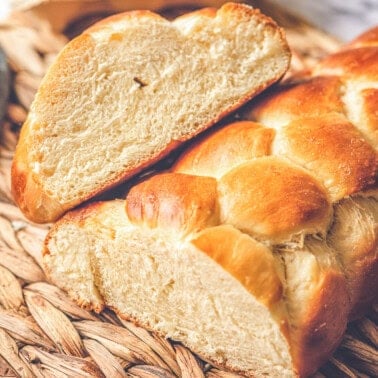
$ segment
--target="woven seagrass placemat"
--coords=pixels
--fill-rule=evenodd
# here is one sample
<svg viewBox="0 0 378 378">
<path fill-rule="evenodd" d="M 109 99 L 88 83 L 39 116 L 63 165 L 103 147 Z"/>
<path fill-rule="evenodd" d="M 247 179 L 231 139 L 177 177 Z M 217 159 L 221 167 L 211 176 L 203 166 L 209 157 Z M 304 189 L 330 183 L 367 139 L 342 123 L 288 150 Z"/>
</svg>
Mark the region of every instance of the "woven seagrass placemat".
<svg viewBox="0 0 378 378">
<path fill-rule="evenodd" d="M 119 318 L 112 312 L 107 310 L 99 314 L 90 313 L 78 307 L 58 288 L 48 283 L 41 267 L 41 246 L 49 226 L 33 224 L 25 219 L 13 202 L 10 190 L 10 167 L 19 131 L 40 81 L 54 57 L 67 41 L 91 23 L 110 13 L 110 8 L 71 21 L 64 34 L 53 32 L 49 20 L 28 12 L 16 13 L 0 24 L 0 45 L 5 51 L 10 69 L 10 92 L 6 106 L 6 114 L 0 129 L 0 376 L 43 377 L 191 377 L 195 378 L 236 377 L 236 375 L 219 370 L 199 359 L 185 347 L 160 337 Z M 317 372 L 316 377 L 378 377 L 378 306 L 364 318 L 349 325 L 348 330 L 341 345 L 326 365 Z M 264 1 L 256 1 L 252 4 L 259 7 L 286 28 L 289 41 L 294 50 L 293 71 L 305 68 L 324 55 L 337 49 L 339 43 L 325 34 Z M 160 9 L 160 13 L 168 17 L 175 16 L 190 8 L 176 5 Z"/>
</svg>

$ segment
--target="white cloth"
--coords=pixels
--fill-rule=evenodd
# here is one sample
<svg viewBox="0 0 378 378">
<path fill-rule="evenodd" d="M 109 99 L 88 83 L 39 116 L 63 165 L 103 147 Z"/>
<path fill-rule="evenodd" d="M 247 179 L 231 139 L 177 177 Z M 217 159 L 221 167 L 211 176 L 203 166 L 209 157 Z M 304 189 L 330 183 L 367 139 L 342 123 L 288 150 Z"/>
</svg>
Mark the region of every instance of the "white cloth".
<svg viewBox="0 0 378 378">
<path fill-rule="evenodd" d="M 8 15 L 10 11 L 10 0 L 0 0 L 0 21 L 5 19 Z"/>
<path fill-rule="evenodd" d="M 378 24 L 378 0 L 285 0 L 270 0 L 289 10 L 307 20 L 315 26 L 344 41 L 348 41 L 354 38 L 361 33 L 369 28 Z"/>
</svg>

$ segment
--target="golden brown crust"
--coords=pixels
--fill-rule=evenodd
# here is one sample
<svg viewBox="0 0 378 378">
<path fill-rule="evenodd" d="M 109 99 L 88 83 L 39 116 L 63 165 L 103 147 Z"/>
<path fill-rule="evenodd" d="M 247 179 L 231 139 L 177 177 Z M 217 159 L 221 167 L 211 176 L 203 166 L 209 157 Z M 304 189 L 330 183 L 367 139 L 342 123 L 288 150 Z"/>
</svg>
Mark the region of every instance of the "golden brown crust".
<svg viewBox="0 0 378 378">
<path fill-rule="evenodd" d="M 159 174 L 133 187 L 128 194 L 126 209 L 129 219 L 136 224 L 144 224 L 150 228 L 173 229 L 180 230 L 185 234 L 198 231 L 203 228 L 219 224 L 218 195 L 219 195 L 221 218 L 222 223 L 231 224 L 237 228 L 253 235 L 267 239 L 281 240 L 290 239 L 293 234 L 305 232 L 325 232 L 330 221 L 331 209 L 327 195 L 322 187 L 309 175 L 300 168 L 296 168 L 275 157 L 257 159 L 236 167 L 220 179 L 218 189 L 214 178 L 175 173 Z"/>
<path fill-rule="evenodd" d="M 301 118 L 290 123 L 287 127 L 283 128 L 280 135 L 279 148 L 280 152 L 309 170 L 322 181 L 329 191 L 334 201 L 353 194 L 372 186 L 375 182 L 378 170 L 378 157 L 376 152 L 367 142 L 356 128 L 343 116 L 333 113 L 322 116 Z"/>
<path fill-rule="evenodd" d="M 270 90 L 260 99 L 258 103 L 254 105 L 247 116 L 257 120 L 268 126 L 277 125 L 282 126 L 296 119 L 321 115 L 334 112 L 344 114 L 344 105 L 341 99 L 341 89 L 342 83 L 338 77 L 333 76 L 325 77 L 320 76 L 318 77 L 308 78 L 296 83 L 283 85 L 275 90 L 272 94 Z"/>
<path fill-rule="evenodd" d="M 274 136 L 274 130 L 266 128 L 259 124 L 248 121 L 242 121 L 227 125 L 215 133 L 209 135 L 202 139 L 200 143 L 195 144 L 181 156 L 172 169 L 173 172 L 178 172 L 203 176 L 219 177 L 225 172 L 240 164 L 255 158 L 265 156 L 270 154 L 272 140 Z"/>
<path fill-rule="evenodd" d="M 215 179 L 208 177 L 201 177 L 188 175 L 177 173 L 166 173 L 157 175 L 148 180 L 141 183 L 132 188 L 127 196 L 126 209 L 127 214 L 131 222 L 141 225 L 145 225 L 151 228 L 157 228 L 166 229 L 170 232 L 175 231 L 185 235 L 189 233 L 197 232 L 206 227 L 213 226 L 219 224 L 219 214 L 217 198 L 217 184 Z"/>
<path fill-rule="evenodd" d="M 331 209 L 326 192 L 316 180 L 301 169 L 275 157 L 257 159 L 233 169 L 220 179 L 219 186 L 222 222 L 234 225 L 237 228 L 252 235 L 265 239 L 272 239 L 276 241 L 290 240 L 293 234 L 301 233 L 320 232 L 324 233 L 330 221 Z"/>
<path fill-rule="evenodd" d="M 378 81 L 378 67 L 377 63 L 378 59 L 378 46 L 370 46 L 368 47 L 362 47 L 343 51 L 331 55 L 318 64 L 313 71 L 315 75 L 337 75 L 342 76 L 343 80 L 363 80 Z"/>
</svg>

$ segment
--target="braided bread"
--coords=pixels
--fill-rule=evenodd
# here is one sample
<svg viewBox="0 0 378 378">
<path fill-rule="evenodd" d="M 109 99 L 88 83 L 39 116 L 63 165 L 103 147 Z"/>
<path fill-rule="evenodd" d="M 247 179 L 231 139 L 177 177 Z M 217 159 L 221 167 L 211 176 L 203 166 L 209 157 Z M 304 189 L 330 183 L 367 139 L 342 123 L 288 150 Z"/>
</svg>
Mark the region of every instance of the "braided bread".
<svg viewBox="0 0 378 378">
<path fill-rule="evenodd" d="M 377 298 L 378 268 L 378 196 L 376 185 L 378 162 L 376 148 L 376 108 L 378 96 L 378 41 L 375 29 L 317 65 L 309 76 L 275 89 L 244 110 L 247 120 L 227 125 L 197 140 L 175 163 L 170 172 L 160 173 L 136 185 L 129 191 L 126 200 L 95 203 L 69 213 L 52 228 L 46 240 L 44 261 L 48 275 L 83 305 L 100 310 L 107 304 L 121 315 L 185 344 L 211 362 L 251 376 L 291 377 L 309 375 L 325 362 L 340 341 L 348 321 L 359 315 Z"/>
<path fill-rule="evenodd" d="M 129 12 L 111 17 L 97 23 L 67 45 L 50 68 L 39 89 L 21 133 L 12 168 L 12 186 L 15 200 L 28 218 L 41 223 L 55 220 L 67 210 L 124 180 L 160 158 L 185 141 L 208 127 L 283 76 L 289 65 L 290 53 L 282 31 L 272 20 L 247 5 L 228 3 L 218 10 L 208 8 L 182 16 L 171 22 L 153 13 L 146 11 Z"/>
</svg>

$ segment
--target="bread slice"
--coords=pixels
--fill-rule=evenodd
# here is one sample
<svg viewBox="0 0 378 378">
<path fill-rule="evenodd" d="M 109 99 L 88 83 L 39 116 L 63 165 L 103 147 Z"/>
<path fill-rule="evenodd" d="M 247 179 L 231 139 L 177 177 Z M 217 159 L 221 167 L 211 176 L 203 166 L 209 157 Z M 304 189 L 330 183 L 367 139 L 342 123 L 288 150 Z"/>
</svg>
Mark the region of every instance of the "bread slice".
<svg viewBox="0 0 378 378">
<path fill-rule="evenodd" d="M 208 127 L 283 76 L 289 65 L 290 53 L 282 31 L 273 21 L 247 5 L 228 3 L 218 10 L 205 9 L 182 16 L 171 22 L 149 11 L 134 11 L 107 18 L 86 31 L 67 45 L 50 68 L 39 89 L 21 133 L 12 168 L 12 186 L 15 200 L 28 218 L 36 222 L 54 221 L 67 210 L 124 180 L 165 155 L 179 145 Z"/>
</svg>

